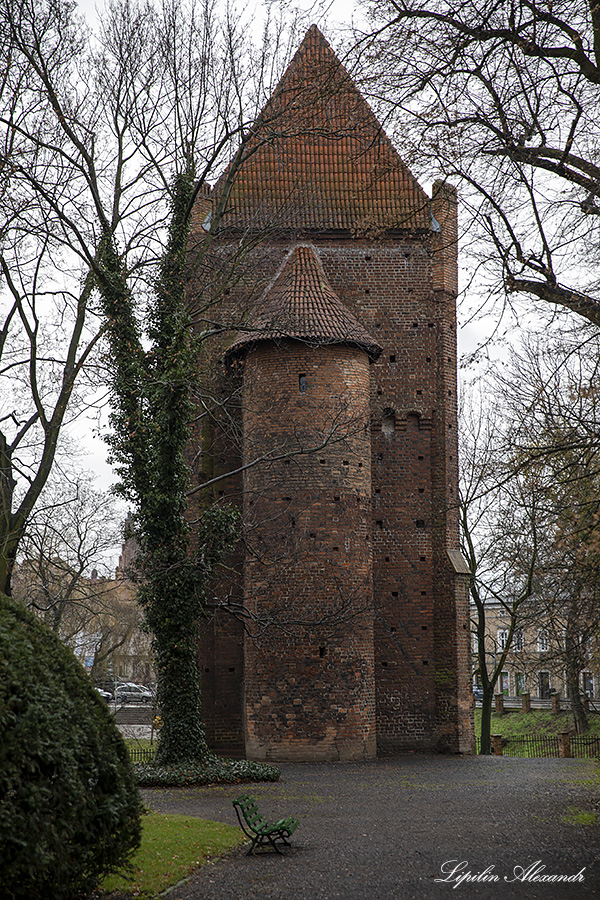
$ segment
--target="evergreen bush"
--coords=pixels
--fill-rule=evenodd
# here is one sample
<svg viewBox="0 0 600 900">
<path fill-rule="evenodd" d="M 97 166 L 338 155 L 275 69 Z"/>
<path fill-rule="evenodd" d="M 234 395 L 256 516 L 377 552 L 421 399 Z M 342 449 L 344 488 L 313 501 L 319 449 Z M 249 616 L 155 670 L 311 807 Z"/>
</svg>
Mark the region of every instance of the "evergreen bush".
<svg viewBox="0 0 600 900">
<path fill-rule="evenodd" d="M 68 900 L 84 895 L 96 887 L 102 875 L 121 868 L 139 845 L 141 802 L 124 742 L 104 701 L 99 697 L 78 661 L 56 636 L 20 605 L 0 594 L 0 880 L 2 900 Z"/>
<path fill-rule="evenodd" d="M 237 784 L 247 782 L 273 782 L 278 780 L 281 774 L 280 769 L 274 765 L 245 760 L 224 759 L 208 753 L 203 761 L 190 761 L 178 764 L 162 765 L 153 761 L 135 764 L 134 769 L 138 784 L 143 787 L 176 787 L 196 785 L 223 784 Z"/>
</svg>

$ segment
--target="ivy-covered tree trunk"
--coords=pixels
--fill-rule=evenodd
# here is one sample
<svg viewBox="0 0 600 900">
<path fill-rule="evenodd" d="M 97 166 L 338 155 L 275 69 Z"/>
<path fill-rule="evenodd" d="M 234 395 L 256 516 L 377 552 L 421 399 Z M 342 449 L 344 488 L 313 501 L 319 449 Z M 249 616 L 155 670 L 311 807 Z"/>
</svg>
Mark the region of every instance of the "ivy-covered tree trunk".
<svg viewBox="0 0 600 900">
<path fill-rule="evenodd" d="M 224 508 L 206 511 L 206 533 L 199 539 L 197 552 L 191 553 L 186 516 L 188 476 L 185 454 L 193 412 L 192 393 L 197 352 L 186 299 L 186 255 L 190 213 L 195 185 L 192 171 L 179 175 L 174 184 L 170 231 L 148 315 L 149 350 L 145 350 L 115 246 L 108 240 L 102 250 L 99 286 L 103 299 L 112 354 L 114 407 L 111 442 L 114 460 L 118 465 L 122 493 L 135 505 L 136 534 L 141 548 L 141 585 L 139 594 L 154 641 L 158 681 L 158 703 L 163 723 L 156 762 L 167 764 L 207 758 L 208 753 L 202 716 L 197 656 L 197 635 L 204 602 L 203 587 L 215 562 L 231 544 L 235 533 L 234 515 Z"/>
<path fill-rule="evenodd" d="M 158 704 L 163 722 L 157 755 L 157 762 L 167 764 L 188 760 L 205 759 L 208 754 L 201 706 L 200 681 L 197 663 L 197 628 L 201 610 L 196 593 L 186 577 L 186 561 L 181 558 L 181 551 L 174 547 L 173 552 L 164 556 L 164 572 L 156 572 L 143 591 L 147 621 L 154 637 L 155 657 L 158 679 Z M 182 540 L 182 548 L 188 544 Z"/>
</svg>

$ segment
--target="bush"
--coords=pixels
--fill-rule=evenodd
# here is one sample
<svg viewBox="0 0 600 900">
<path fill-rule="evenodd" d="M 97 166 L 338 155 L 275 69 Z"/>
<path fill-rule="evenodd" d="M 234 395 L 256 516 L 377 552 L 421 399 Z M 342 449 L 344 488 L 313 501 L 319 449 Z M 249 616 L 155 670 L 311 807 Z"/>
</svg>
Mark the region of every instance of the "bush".
<svg viewBox="0 0 600 900">
<path fill-rule="evenodd" d="M 174 765 L 160 765 L 153 761 L 135 764 L 134 769 L 138 784 L 144 787 L 168 787 L 216 784 L 235 784 L 245 782 L 273 782 L 278 780 L 281 773 L 279 768 L 273 765 L 245 760 L 224 759 L 211 754 L 204 762 L 192 761 Z"/>
<path fill-rule="evenodd" d="M 52 632 L 18 604 L 0 594 L 0 879 L 3 900 L 69 900 L 93 890 L 103 875 L 121 868 L 139 846 L 141 803 L 127 751 L 106 704 L 95 691 L 77 660 Z"/>
</svg>

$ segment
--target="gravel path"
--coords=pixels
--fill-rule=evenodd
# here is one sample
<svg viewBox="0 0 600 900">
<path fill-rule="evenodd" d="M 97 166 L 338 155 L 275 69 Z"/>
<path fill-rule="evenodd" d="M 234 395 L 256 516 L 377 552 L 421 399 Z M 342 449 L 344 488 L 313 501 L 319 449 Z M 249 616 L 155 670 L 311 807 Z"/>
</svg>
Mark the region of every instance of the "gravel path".
<svg viewBox="0 0 600 900">
<path fill-rule="evenodd" d="M 297 815 L 302 821 L 283 857 L 270 853 L 247 857 L 244 848 L 201 870 L 169 893 L 168 900 L 405 900 L 437 898 L 535 898 L 573 900 L 600 896 L 600 787 L 598 763 L 590 760 L 528 759 L 486 757 L 464 758 L 412 754 L 366 763 L 342 764 L 283 764 L 281 782 L 250 786 L 263 812 L 270 817 Z M 158 812 L 180 812 L 237 825 L 231 800 L 246 789 L 246 785 L 172 790 L 144 790 L 145 802 Z M 578 877 L 570 883 L 543 882 L 533 879 L 549 875 Z M 457 883 L 460 874 L 481 879 Z M 519 875 L 528 870 L 527 880 L 515 880 L 515 866 Z"/>
</svg>

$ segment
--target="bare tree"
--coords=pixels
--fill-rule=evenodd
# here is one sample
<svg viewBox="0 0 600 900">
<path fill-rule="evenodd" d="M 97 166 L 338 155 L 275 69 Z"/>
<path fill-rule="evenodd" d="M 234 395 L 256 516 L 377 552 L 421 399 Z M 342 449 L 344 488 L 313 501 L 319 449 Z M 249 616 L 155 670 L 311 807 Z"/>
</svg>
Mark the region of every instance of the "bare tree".
<svg viewBox="0 0 600 900">
<path fill-rule="evenodd" d="M 13 578 L 13 596 L 36 613 L 61 639 L 75 650 L 95 678 L 107 671 L 118 650 L 122 655 L 137 640 L 142 623 L 141 611 L 135 600 L 135 588 L 124 572 L 115 575 L 112 560 L 122 541 L 121 514 L 112 496 L 94 490 L 91 479 L 72 470 L 67 474 L 59 468 L 52 476 L 27 524 Z"/>
<path fill-rule="evenodd" d="M 475 573 L 472 589 L 479 672 L 484 692 L 483 720 L 487 730 L 494 686 L 509 656 L 522 670 L 532 664 L 538 670 L 541 662 L 566 675 L 567 693 L 572 707 L 575 727 L 580 732 L 587 727 L 580 676 L 589 663 L 600 629 L 598 531 L 599 499 L 598 413 L 595 383 L 600 349 L 594 327 L 528 341 L 512 353 L 510 364 L 502 376 L 497 375 L 491 393 L 495 393 L 495 419 L 480 413 L 463 419 L 463 467 L 461 493 L 462 547 Z M 494 646 L 486 627 L 486 604 L 492 599 L 504 619 L 502 646 Z M 539 626 L 546 636 L 542 647 L 515 647 L 513 639 L 517 632 L 536 631 Z"/>
<path fill-rule="evenodd" d="M 517 296 L 543 301 L 551 311 L 572 311 L 595 326 L 600 324 L 598 232 L 600 131 L 595 113 L 600 82 L 599 8 L 586 0 L 563 0 L 557 3 L 474 0 L 462 2 L 405 0 L 371 3 L 362 4 L 371 14 L 371 25 L 359 36 L 360 72 L 388 122 L 402 135 L 407 160 L 421 177 L 441 167 L 448 178 L 460 184 L 464 230 L 470 235 L 463 252 L 470 258 L 471 274 L 481 288 L 474 306 L 479 309 L 491 298 L 510 305 Z M 589 514 L 598 497 L 594 468 L 596 421 L 590 403 L 598 360 L 586 364 L 593 374 L 584 393 L 575 384 L 577 363 L 561 372 L 539 355 L 533 368 L 522 365 L 521 377 L 511 374 L 512 414 L 502 426 L 514 471 L 530 481 L 523 499 L 533 502 L 536 493 L 545 525 L 538 532 L 534 596 L 546 595 L 546 612 L 558 622 L 557 606 L 567 618 L 573 637 L 559 642 L 572 655 L 566 665 L 574 710 L 580 726 L 581 610 L 589 611 L 594 575 L 589 569 L 579 592 L 576 560 L 592 560 L 589 544 L 595 542 Z M 499 481 L 515 483 L 505 470 Z M 482 497 L 492 497 L 484 485 Z"/>
<path fill-rule="evenodd" d="M 87 33 L 72 4 L 57 0 L 27 0 L 23 4 L 4 0 L 0 7 L 3 77 L 0 115 L 5 137 L 1 187 L 4 203 L 4 274 L 14 299 L 6 317 L 6 328 L 19 321 L 22 329 L 2 347 L 14 353 L 3 369 L 8 376 L 18 364 L 33 398 L 34 415 L 22 416 L 17 399 L 4 416 L 17 435 L 2 442 L 4 505 L 3 590 L 10 586 L 10 575 L 25 525 L 49 471 L 76 372 L 86 360 L 77 350 L 87 316 L 105 322 L 115 369 L 115 403 L 126 437 L 115 453 L 121 465 L 123 488 L 146 512 L 145 522 L 178 522 L 179 537 L 184 538 L 181 459 L 175 454 L 161 458 L 168 472 L 174 471 L 181 484 L 160 483 L 162 502 L 154 503 L 128 466 L 133 456 L 149 487 L 157 488 L 151 477 L 160 467 L 160 449 L 153 455 L 151 435 L 169 427 L 164 417 L 136 430 L 141 410 L 160 416 L 160 386 L 171 410 L 177 409 L 176 377 L 165 362 L 174 343 L 165 317 L 160 319 L 161 301 L 168 301 L 166 286 L 175 266 L 181 266 L 192 208 L 207 175 L 219 161 L 229 140 L 245 123 L 244 76 L 238 34 L 232 21 L 217 23 L 210 2 L 197 9 L 167 2 L 158 8 L 146 3 L 109 3 L 95 39 Z M 55 355 L 39 346 L 49 327 L 42 327 L 38 301 L 53 291 L 59 293 L 66 316 L 74 307 L 73 337 L 61 369 L 44 384 L 31 374 L 40 359 L 52 361 Z M 178 653 L 180 692 L 190 708 L 171 716 L 171 690 L 162 697 L 167 732 L 176 719 L 184 758 L 203 752 L 196 667 Z M 50 432 L 49 447 L 17 512 L 12 511 L 19 473 L 28 474 L 25 463 L 13 468 L 15 439 L 38 422 Z M 191 661 L 195 658 L 193 622 L 198 613 L 200 596 L 196 590 L 189 596 L 180 637 Z M 146 353 L 137 317 L 146 318 L 145 303 L 158 297 L 157 313 L 151 320 L 153 358 Z M 189 345 L 189 324 L 180 289 L 171 326 L 179 315 L 174 339 Z M 55 417 L 48 419 L 41 401 L 55 392 Z M 166 227 L 175 220 L 180 231 L 165 252 Z M 162 641 L 160 665 L 174 668 Z M 175 622 L 176 601 L 163 615 Z M 186 185 L 186 195 L 177 197 L 176 183 Z M 23 345 L 31 350 L 24 362 L 19 354 Z M 186 545 L 182 538 L 178 551 L 185 559 Z M 151 398 L 145 380 L 157 388 Z M 189 404 L 177 408 L 189 416 Z M 152 537 L 160 545 L 160 528 Z M 21 277 L 15 281 L 13 260 Z M 177 433 L 185 441 L 185 425 Z"/>
<path fill-rule="evenodd" d="M 208 576 L 235 535 L 235 515 L 220 505 L 202 510 L 192 547 L 186 515 L 189 474 L 185 450 L 194 413 L 192 390 L 200 347 L 205 338 L 240 323 L 211 315 L 244 252 L 244 239 L 218 267 L 209 252 L 239 164 L 260 145 L 253 132 L 265 83 L 276 74 L 266 51 L 256 54 L 247 40 L 248 30 L 232 8 L 219 17 L 212 0 L 197 5 L 168 0 L 157 6 L 142 1 L 109 2 L 93 40 L 86 32 L 70 4 L 61 0 L 31 0 L 23 4 L 2 0 L 0 9 L 6 75 L 1 118 L 11 161 L 5 168 L 5 189 L 12 202 L 7 228 L 29 234 L 26 217 L 32 214 L 38 242 L 30 255 L 33 272 L 43 269 L 39 247 L 51 246 L 46 262 L 49 280 L 85 286 L 76 308 L 97 317 L 108 344 L 113 406 L 112 452 L 122 492 L 133 504 L 143 572 L 140 595 L 155 641 L 163 728 L 159 753 L 163 762 L 202 757 L 207 752 L 201 719 L 195 640 Z M 218 191 L 213 193 L 209 216 L 206 200 L 207 178 L 222 173 Z M 234 136 L 238 148 L 223 172 Z M 15 240 L 14 259 L 23 260 L 22 246 Z M 269 113 L 264 113 L 261 123 L 269 137 Z M 189 239 L 194 216 L 196 220 L 195 243 Z M 199 288 L 190 304 L 187 287 Z"/>
<path fill-rule="evenodd" d="M 62 249 L 51 229 L 45 238 L 34 233 L 24 234 L 28 229 L 27 222 L 19 224 L 10 221 L 15 214 L 8 201 L 1 205 L 0 266 L 4 275 L 4 292 L 0 300 L 2 319 L 0 323 L 0 591 L 10 594 L 12 571 L 26 527 L 49 477 L 59 449 L 59 438 L 63 425 L 74 418 L 81 408 L 81 396 L 76 394 L 76 383 L 87 363 L 91 361 L 100 333 L 98 324 L 89 313 L 91 281 L 62 287 L 54 266 L 63 258 Z"/>
<path fill-rule="evenodd" d="M 600 211 L 600 129 L 595 111 L 599 102 L 600 54 L 597 36 L 600 22 L 598 5 L 586 0 L 560 0 L 549 5 L 535 0 L 466 0 L 462 2 L 409 0 L 367 3 L 363 6 L 372 14 L 373 30 L 361 36 L 359 48 L 370 59 L 373 95 L 401 133 L 411 162 L 421 175 L 435 162 L 451 180 L 460 181 L 463 209 L 471 212 L 468 224 L 473 262 L 490 293 L 503 297 L 519 293 L 577 313 L 597 325 L 600 321 L 598 286 L 598 215 Z"/>
<path fill-rule="evenodd" d="M 472 572 L 470 591 L 476 663 L 476 670 L 483 689 L 480 753 L 491 754 L 491 714 L 495 688 L 512 645 L 516 630 L 522 623 L 523 613 L 534 591 L 539 551 L 539 532 L 544 529 L 543 494 L 535 479 L 520 470 L 507 448 L 500 416 L 480 407 L 481 398 L 471 395 L 471 404 L 464 400 L 461 411 L 461 423 L 463 451 L 459 503 L 459 518 L 461 530 L 461 548 Z M 491 648 L 488 632 L 488 615 L 491 605 L 499 609 L 507 627 L 501 644 L 493 639 Z"/>
<path fill-rule="evenodd" d="M 577 731 L 587 730 L 587 720 L 583 701 L 582 671 L 587 667 L 600 630 L 600 558 L 598 554 L 600 498 L 600 447 L 598 443 L 599 408 L 596 386 L 600 348 L 595 328 L 588 327 L 561 334 L 555 339 L 528 343 L 514 360 L 512 378 L 513 411 L 512 430 L 516 458 L 521 466 L 546 479 L 545 506 L 550 527 L 545 529 L 538 562 L 536 593 L 531 605 L 531 613 L 543 619 L 552 638 L 546 660 L 565 672 L 567 690 Z M 515 382 L 524 386 L 517 394 L 514 390 Z"/>
<path fill-rule="evenodd" d="M 3 276 L 2 317 L 0 324 L 0 479 L 0 589 L 7 593 L 20 539 L 51 470 L 56 455 L 61 427 L 78 412 L 77 386 L 106 326 L 98 289 L 116 275 L 106 271 L 104 247 L 114 244 L 121 278 L 127 281 L 128 301 L 136 297 L 136 314 L 145 319 L 144 304 L 152 290 L 163 248 L 173 195 L 173 177 L 193 161 L 196 171 L 188 199 L 187 217 L 209 174 L 221 171 L 230 153 L 229 142 L 254 118 L 261 93 L 261 78 L 273 75 L 245 42 L 243 24 L 231 9 L 220 20 L 211 1 L 183 6 L 175 0 L 155 6 L 148 2 L 109 2 L 101 16 L 97 34 L 91 35 L 73 4 L 57 0 L 2 0 L 0 11 L 2 78 L 0 82 L 0 122 L 2 130 L 0 159 L 0 267 Z M 196 316 L 206 315 L 206 303 L 197 303 Z M 253 94 L 247 88 L 254 75 Z"/>
</svg>

